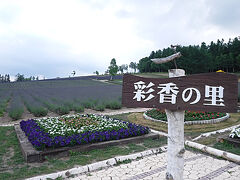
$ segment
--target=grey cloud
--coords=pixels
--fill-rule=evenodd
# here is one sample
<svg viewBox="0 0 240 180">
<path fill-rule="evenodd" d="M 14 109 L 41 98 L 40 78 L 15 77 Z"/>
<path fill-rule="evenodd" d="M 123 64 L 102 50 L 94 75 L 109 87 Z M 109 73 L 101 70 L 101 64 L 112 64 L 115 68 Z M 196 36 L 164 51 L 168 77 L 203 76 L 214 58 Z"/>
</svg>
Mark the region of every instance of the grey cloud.
<svg viewBox="0 0 240 180">
<path fill-rule="evenodd" d="M 210 30 L 214 30 L 216 25 L 220 27 L 220 29 L 226 29 L 230 32 L 238 32 L 240 29 L 239 21 L 240 13 L 239 9 L 240 1 L 238 0 L 220 0 L 222 1 L 216 0 L 210 1 L 204 0 L 198 1 L 180 0 L 182 1 L 173 0 L 168 1 L 145 1 L 145 3 L 137 1 L 125 1 L 125 3 L 134 7 L 134 11 L 131 12 L 131 18 L 134 18 L 136 22 L 136 32 L 139 36 L 151 41 L 155 43 L 155 46 L 160 48 L 168 47 L 171 43 L 175 43 L 183 45 L 195 44 L 199 44 L 203 41 L 207 41 L 210 39 L 204 33 Z M 214 42 L 219 34 L 211 38 Z"/>
<path fill-rule="evenodd" d="M 93 62 L 94 57 L 92 57 L 89 55 L 82 55 L 74 56 L 68 52 L 68 47 L 45 39 L 35 37 L 31 37 L 26 35 L 22 35 L 6 41 L 0 41 L 0 58 L 2 63 L 0 69 L 1 74 L 8 74 L 15 75 L 18 73 L 25 74 L 26 76 L 37 75 L 41 74 L 48 78 L 68 76 L 74 70 L 76 71 L 77 75 L 84 74 L 98 70 L 100 70 L 96 68 L 104 68 Z"/>
<path fill-rule="evenodd" d="M 149 1 L 152 3 L 136 4 L 134 13 L 133 11 L 137 26 L 136 31 L 140 36 L 152 41 L 160 48 L 162 48 L 170 45 L 169 42 L 174 43 L 174 41 L 178 42 L 187 43 L 186 39 L 193 40 L 188 37 L 192 35 L 185 32 L 186 28 L 191 31 L 191 27 L 194 22 L 192 16 L 197 8 L 194 4 L 184 1 Z"/>
<path fill-rule="evenodd" d="M 220 0 L 222 1 L 217 0 L 214 0 L 210 1 L 206 1 L 206 4 L 208 4 L 210 9 L 209 10 L 209 18 L 213 24 L 214 24 L 222 28 L 227 29 L 231 31 L 235 30 L 239 31 L 240 29 L 239 23 L 240 21 L 239 19 L 240 15 L 240 1 L 238 0 Z"/>
</svg>

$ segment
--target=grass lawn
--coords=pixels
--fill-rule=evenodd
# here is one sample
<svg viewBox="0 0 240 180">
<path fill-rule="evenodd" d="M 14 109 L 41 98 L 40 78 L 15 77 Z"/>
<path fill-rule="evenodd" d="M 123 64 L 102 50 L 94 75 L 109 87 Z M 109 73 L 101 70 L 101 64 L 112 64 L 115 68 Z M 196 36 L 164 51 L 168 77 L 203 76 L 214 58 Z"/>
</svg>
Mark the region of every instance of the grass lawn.
<svg viewBox="0 0 240 180">
<path fill-rule="evenodd" d="M 234 154 L 240 155 L 240 149 L 239 147 L 235 147 L 231 144 L 227 142 L 223 142 L 223 143 L 218 142 L 213 145 L 214 148 L 229 152 L 230 152 Z"/>
<path fill-rule="evenodd" d="M 132 75 L 143 77 L 148 78 L 168 78 L 168 73 L 163 73 L 158 72 L 154 73 L 133 73 Z M 107 81 L 109 83 L 120 85 L 122 85 L 123 80 L 121 79 L 113 79 L 115 80 Z"/>
<path fill-rule="evenodd" d="M 115 80 L 107 81 L 109 83 L 120 85 L 122 85 L 123 80 L 121 79 L 113 79 Z"/>
<path fill-rule="evenodd" d="M 114 157 L 118 155 L 127 155 L 135 152 L 139 152 L 151 148 L 159 147 L 165 145 L 167 141 L 166 137 L 162 137 L 156 140 L 148 139 L 144 140 L 142 143 L 123 145 L 125 146 L 114 146 L 108 147 L 104 149 L 94 150 L 88 152 L 84 152 L 78 153 L 76 152 L 70 153 L 70 156 L 59 159 L 52 158 L 47 160 L 42 163 L 26 163 L 21 153 L 20 147 L 13 127 L 0 127 L 0 174 L 0 180 L 11 179 L 24 179 L 28 177 L 37 176 L 37 175 L 51 173 L 75 167 L 77 165 L 84 165 L 95 162 L 108 159 Z"/>
<path fill-rule="evenodd" d="M 168 78 L 168 73 L 166 72 L 154 72 L 150 73 L 139 73 L 133 74 L 133 75 L 149 78 Z"/>
<path fill-rule="evenodd" d="M 230 118 L 225 121 L 219 123 L 213 124 L 192 125 L 185 125 L 184 129 L 185 133 L 185 137 L 193 138 L 196 137 L 202 133 L 204 133 L 226 128 L 232 126 L 239 124 L 240 124 L 240 113 L 232 113 L 234 114 L 230 114 Z M 124 119 L 128 121 L 143 125 L 159 131 L 167 132 L 167 124 L 163 123 L 156 122 L 144 119 L 142 113 L 129 113 L 127 114 L 116 115 L 112 117 L 114 117 L 120 119 Z M 198 143 L 210 146 L 214 148 L 229 152 L 240 155 L 240 148 L 235 147 L 229 143 L 225 142 L 226 143 L 221 143 L 216 140 L 219 135 L 220 134 L 216 134 L 206 138 L 202 138 L 196 142 L 198 142 Z M 227 135 L 231 132 L 226 132 L 222 134 L 220 135 Z"/>
<path fill-rule="evenodd" d="M 156 72 L 152 73 L 133 73 L 132 75 L 143 77 L 148 78 L 168 78 L 168 73 L 159 72 Z M 122 85 L 122 81 L 123 83 L 122 79 L 115 79 L 107 82 L 110 83 L 119 85 Z"/>
<path fill-rule="evenodd" d="M 230 118 L 225 121 L 219 123 L 213 124 L 190 125 L 185 125 L 184 128 L 185 133 L 185 137 L 189 137 L 193 138 L 196 137 L 202 133 L 204 133 L 218 130 L 233 126 L 239 124 L 240 124 L 240 113 L 232 113 L 231 115 L 230 113 Z M 160 131 L 167 132 L 167 124 L 158 122 L 156 122 L 144 119 L 143 114 L 144 113 L 129 113 L 125 114 L 111 116 L 122 120 L 128 121 L 150 127 L 152 129 Z"/>
<path fill-rule="evenodd" d="M 206 145 L 217 149 L 233 153 L 239 155 L 240 155 L 240 148 L 238 147 L 236 147 L 229 143 L 224 141 L 223 143 L 217 141 L 217 138 L 220 134 L 221 136 L 225 135 L 229 135 L 230 133 L 230 131 L 227 132 L 219 134 L 212 135 L 208 137 L 199 139 L 197 142 L 198 143 Z"/>
</svg>

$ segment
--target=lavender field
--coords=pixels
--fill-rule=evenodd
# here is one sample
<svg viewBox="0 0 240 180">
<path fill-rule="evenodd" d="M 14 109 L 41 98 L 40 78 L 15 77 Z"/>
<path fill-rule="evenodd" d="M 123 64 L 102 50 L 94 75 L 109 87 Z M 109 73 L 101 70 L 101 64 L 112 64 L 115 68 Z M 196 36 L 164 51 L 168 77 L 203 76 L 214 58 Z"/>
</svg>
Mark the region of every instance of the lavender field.
<svg viewBox="0 0 240 180">
<path fill-rule="evenodd" d="M 120 85 L 97 81 L 89 78 L 81 78 L 77 79 L 62 79 L 39 81 L 18 82 L 10 83 L 0 83 L 0 116 L 7 116 L 14 120 L 21 119 L 24 112 L 30 113 L 36 117 L 46 116 L 49 112 L 53 112 L 60 115 L 67 114 L 71 111 L 79 113 L 84 111 L 84 108 L 93 109 L 98 111 L 102 111 L 106 109 L 117 109 L 121 108 L 121 96 L 122 86 Z"/>
</svg>

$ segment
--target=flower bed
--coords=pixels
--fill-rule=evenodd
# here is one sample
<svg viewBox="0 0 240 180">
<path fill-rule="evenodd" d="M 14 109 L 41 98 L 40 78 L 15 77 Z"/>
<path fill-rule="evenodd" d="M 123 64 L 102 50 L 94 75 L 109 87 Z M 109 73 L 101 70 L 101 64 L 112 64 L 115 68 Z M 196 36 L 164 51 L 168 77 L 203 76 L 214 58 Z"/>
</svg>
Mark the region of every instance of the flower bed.
<svg viewBox="0 0 240 180">
<path fill-rule="evenodd" d="M 210 120 L 220 118 L 226 116 L 226 113 L 207 112 L 197 112 L 185 111 L 185 121 L 193 121 L 206 120 Z M 150 117 L 157 120 L 167 121 L 167 119 L 165 111 L 157 109 L 150 109 L 152 110 L 148 110 L 145 114 Z"/>
<path fill-rule="evenodd" d="M 75 115 L 71 115 L 56 117 L 42 118 L 36 119 L 32 119 L 25 121 L 21 121 L 20 124 L 21 129 L 23 130 L 31 143 L 35 148 L 39 149 L 52 148 L 85 144 L 90 143 L 114 140 L 146 134 L 150 132 L 149 128 L 131 123 L 109 118 L 101 116 L 93 115 L 82 115 L 79 114 Z"/>
<path fill-rule="evenodd" d="M 229 135 L 230 138 L 235 138 L 240 139 L 240 126 L 239 128 L 233 129 Z"/>
</svg>

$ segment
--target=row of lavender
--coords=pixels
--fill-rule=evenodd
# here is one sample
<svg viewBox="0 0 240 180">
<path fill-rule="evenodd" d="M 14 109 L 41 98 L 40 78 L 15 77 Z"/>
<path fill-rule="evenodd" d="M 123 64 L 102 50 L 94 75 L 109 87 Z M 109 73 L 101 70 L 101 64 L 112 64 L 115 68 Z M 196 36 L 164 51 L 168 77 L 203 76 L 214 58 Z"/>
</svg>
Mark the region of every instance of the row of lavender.
<svg viewBox="0 0 240 180">
<path fill-rule="evenodd" d="M 48 118 L 32 119 L 25 121 L 21 121 L 20 124 L 21 128 L 25 133 L 29 140 L 35 148 L 39 149 L 54 148 L 60 147 L 86 144 L 90 143 L 121 139 L 129 137 L 138 136 L 149 133 L 150 132 L 149 128 L 131 123 L 109 118 L 108 117 L 92 115 L 84 115 L 78 114 L 76 115 L 72 115 Z"/>
<path fill-rule="evenodd" d="M 6 112 L 7 106 L 10 100 L 10 95 L 9 91 L 5 90 L 7 89 L 4 89 L 0 90 L 0 117 L 4 115 L 4 112 Z"/>
<path fill-rule="evenodd" d="M 59 80 L 57 81 L 41 81 L 29 82 L 7 83 L 0 85 L 0 116 L 3 116 L 4 112 L 7 112 L 10 117 L 15 120 L 21 118 L 24 111 L 27 110 L 35 116 L 37 117 L 46 116 L 48 112 L 54 112 L 60 115 L 67 114 L 71 111 L 79 112 L 83 112 L 85 108 L 89 108 L 97 110 L 102 111 L 106 108 L 115 109 L 121 108 L 121 85 L 108 84 L 91 80 Z"/>
</svg>

